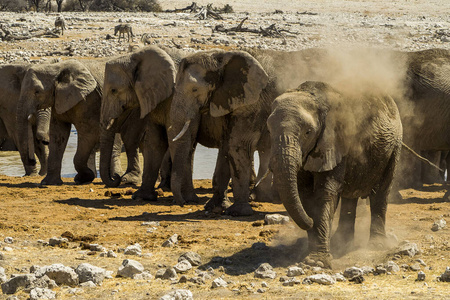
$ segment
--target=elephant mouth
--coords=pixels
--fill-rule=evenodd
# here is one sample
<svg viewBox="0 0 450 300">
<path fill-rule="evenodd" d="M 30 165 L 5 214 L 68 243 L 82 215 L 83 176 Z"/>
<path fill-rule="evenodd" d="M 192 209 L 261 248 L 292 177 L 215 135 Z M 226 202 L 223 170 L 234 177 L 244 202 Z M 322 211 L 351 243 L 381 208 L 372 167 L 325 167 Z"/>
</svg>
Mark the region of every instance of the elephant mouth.
<svg viewBox="0 0 450 300">
<path fill-rule="evenodd" d="M 107 131 L 112 130 L 112 128 L 119 128 L 127 121 L 131 114 L 133 110 L 131 109 L 127 109 L 118 117 L 109 119 L 109 121 L 105 121 L 103 125 Z"/>
</svg>

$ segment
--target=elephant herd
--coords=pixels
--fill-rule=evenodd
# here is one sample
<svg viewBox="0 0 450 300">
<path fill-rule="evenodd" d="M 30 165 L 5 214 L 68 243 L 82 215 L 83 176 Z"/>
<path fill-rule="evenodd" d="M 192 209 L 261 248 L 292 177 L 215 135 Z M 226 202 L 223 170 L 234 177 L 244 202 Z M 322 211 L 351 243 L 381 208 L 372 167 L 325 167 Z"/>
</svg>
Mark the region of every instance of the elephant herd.
<svg viewBox="0 0 450 300">
<path fill-rule="evenodd" d="M 9 136 L 13 139 L 19 151 L 27 175 L 37 174 L 35 153 L 41 164 L 42 185 L 61 185 L 61 162 L 72 124 L 76 129 L 78 140 L 74 163 L 77 173 L 74 181 L 79 184 L 91 182 L 97 175 L 91 161 L 100 146 L 100 176 L 106 186 L 117 186 L 123 182 L 141 185 L 132 198 L 150 201 L 157 201 L 155 185 L 161 173 L 161 186 L 170 187 L 175 202 L 180 205 L 197 201 L 192 178 L 193 155 L 197 144 L 219 149 L 213 179 L 213 196 L 205 206 L 206 210 L 237 216 L 250 215 L 253 211 L 248 200 L 267 201 L 281 200 L 293 220 L 303 229 L 308 230 L 309 252 L 306 262 L 330 265 L 330 236 L 332 219 L 339 202 L 341 206 L 339 226 L 332 240 L 342 247 L 350 247 L 353 237 L 357 199 L 369 197 L 371 212 L 370 238 L 372 242 L 383 242 L 388 194 L 397 177 L 410 179 L 420 172 L 413 162 L 402 163 L 409 155 L 400 153 L 402 141 L 417 151 L 450 151 L 450 50 L 433 49 L 416 52 L 374 50 L 375 56 L 389 61 L 389 72 L 380 67 L 377 61 L 357 66 L 356 71 L 342 72 L 350 63 L 339 61 L 339 56 L 331 50 L 311 49 L 289 52 L 249 49 L 245 51 L 208 50 L 190 54 L 177 50 L 149 46 L 133 53 L 107 60 L 67 60 L 37 65 L 8 65 L 0 67 L 0 116 Z M 123 172 L 118 159 L 123 143 L 127 156 L 127 170 Z M 259 152 L 260 166 L 256 176 L 253 166 L 253 153 Z M 349 49 L 348 57 L 356 61 L 361 53 Z M 231 179 L 233 192 L 233 202 L 226 195 Z M 371 74 L 377 71 L 373 81 L 365 81 L 360 78 Z M 139 148 L 144 158 L 142 173 L 139 164 Z"/>
</svg>

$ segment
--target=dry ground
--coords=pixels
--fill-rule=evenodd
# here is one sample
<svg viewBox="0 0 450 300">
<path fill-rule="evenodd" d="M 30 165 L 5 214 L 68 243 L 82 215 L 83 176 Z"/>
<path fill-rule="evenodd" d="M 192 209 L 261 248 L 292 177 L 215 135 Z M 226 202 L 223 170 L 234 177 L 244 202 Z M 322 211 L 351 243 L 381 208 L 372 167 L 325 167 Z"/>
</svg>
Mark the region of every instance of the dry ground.
<svg viewBox="0 0 450 300">
<path fill-rule="evenodd" d="M 2 242 L 2 247 L 12 246 L 12 251 L 3 251 L 5 258 L 0 264 L 8 274 L 28 272 L 30 266 L 57 263 L 75 267 L 84 262 L 114 271 L 113 279 L 106 279 L 100 287 L 78 291 L 74 297 L 66 286 L 55 289 L 59 299 L 156 299 L 174 288 L 187 288 L 193 292 L 195 299 L 245 299 L 346 298 L 422 298 L 445 299 L 450 297 L 449 283 L 437 282 L 436 278 L 450 265 L 449 257 L 450 249 L 448 228 L 435 232 L 430 231 L 433 221 L 443 217 L 449 220 L 450 203 L 441 201 L 445 188 L 440 185 L 426 186 L 419 190 L 402 190 L 403 202 L 389 205 L 387 224 L 388 232 L 397 236 L 399 241 L 406 240 L 417 243 L 422 250 L 422 254 L 413 258 L 405 257 L 395 262 L 412 264 L 416 258 L 422 258 L 428 266 L 421 269 L 427 274 L 426 282 L 415 282 L 417 272 L 401 271 L 393 275 L 367 276 L 363 284 L 340 282 L 332 286 L 310 285 L 282 286 L 279 277 L 285 275 L 287 267 L 296 263 L 304 256 L 306 234 L 292 225 L 262 225 L 266 213 L 286 213 L 281 204 L 254 203 L 255 215 L 250 217 L 231 217 L 205 214 L 201 207 L 211 195 L 211 183 L 208 179 L 194 182 L 202 203 L 180 207 L 172 204 L 171 192 L 165 192 L 158 202 L 152 203 L 132 200 L 129 193 L 134 187 L 106 188 L 98 179 L 90 185 L 75 186 L 71 179 L 66 178 L 63 186 L 39 187 L 40 177 L 26 178 L 0 176 L 0 236 L 1 242 L 7 236 L 13 237 L 15 242 L 11 245 Z M 115 277 L 118 268 L 124 259 L 131 258 L 118 251 L 133 243 L 139 243 L 143 248 L 144 257 L 130 257 L 141 262 L 153 276 L 162 265 L 171 266 L 175 265 L 179 256 L 186 251 L 197 251 L 202 257 L 204 267 L 213 266 L 215 274 L 212 279 L 221 276 L 231 282 L 227 288 L 211 289 L 211 280 L 204 285 L 182 283 L 172 284 L 168 281 L 155 280 L 145 281 Z M 358 210 L 356 239 L 360 248 L 334 260 L 334 272 L 341 271 L 350 266 L 375 266 L 392 258 L 392 249 L 375 251 L 365 248 L 368 234 L 369 208 L 362 200 Z M 38 240 L 48 241 L 51 237 L 59 236 L 67 230 L 77 236 L 96 235 L 95 242 L 119 253 L 117 258 L 100 257 L 98 253 L 91 255 L 80 247 L 80 242 L 71 242 L 68 248 L 56 248 L 40 244 Z M 254 279 L 254 271 L 262 261 L 270 263 L 277 271 L 277 279 Z M 165 248 L 160 245 L 175 232 L 180 236 L 179 244 L 172 248 Z M 146 221 L 160 221 L 161 225 L 152 233 L 147 232 L 148 227 L 140 225 Z M 252 245 L 259 242 L 267 243 L 268 249 L 253 249 Z M 256 293 L 264 280 L 269 286 L 264 294 Z M 230 259 L 225 263 L 216 263 L 211 260 L 217 256 Z M 188 278 L 194 277 L 196 273 L 192 270 L 186 274 Z M 28 295 L 20 291 L 19 298 L 24 300 Z M 104 196 L 108 190 L 114 196 Z"/>
</svg>

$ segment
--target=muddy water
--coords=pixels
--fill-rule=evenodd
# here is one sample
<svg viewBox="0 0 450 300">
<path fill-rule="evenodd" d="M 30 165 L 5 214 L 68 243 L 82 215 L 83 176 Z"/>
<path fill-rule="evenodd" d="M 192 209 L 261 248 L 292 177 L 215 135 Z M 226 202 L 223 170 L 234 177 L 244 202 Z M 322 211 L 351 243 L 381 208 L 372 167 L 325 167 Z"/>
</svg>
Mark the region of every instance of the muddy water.
<svg viewBox="0 0 450 300">
<path fill-rule="evenodd" d="M 194 168 L 193 179 L 211 179 L 213 174 L 217 155 L 217 149 L 206 148 L 198 144 L 195 154 L 194 161 Z M 0 174 L 11 176 L 24 176 L 24 170 L 21 162 L 19 152 L 0 151 Z M 76 131 L 74 128 L 71 132 L 66 150 L 64 154 L 62 166 L 62 177 L 74 177 L 76 173 L 73 164 L 73 157 L 76 151 L 77 139 Z M 255 162 L 255 168 L 257 168 L 259 164 L 257 160 Z M 97 152 L 97 165 L 99 161 L 99 155 Z"/>
</svg>

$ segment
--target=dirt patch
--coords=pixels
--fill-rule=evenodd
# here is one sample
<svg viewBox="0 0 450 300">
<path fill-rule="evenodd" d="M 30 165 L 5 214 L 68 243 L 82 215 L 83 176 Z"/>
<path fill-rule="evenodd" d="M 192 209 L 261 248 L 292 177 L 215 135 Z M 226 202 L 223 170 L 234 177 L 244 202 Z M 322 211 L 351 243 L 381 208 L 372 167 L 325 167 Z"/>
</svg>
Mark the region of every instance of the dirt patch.
<svg viewBox="0 0 450 300">
<path fill-rule="evenodd" d="M 450 265 L 449 256 L 450 249 L 448 227 L 436 232 L 431 231 L 432 223 L 436 220 L 449 217 L 450 203 L 441 202 L 445 189 L 440 185 L 426 186 L 419 190 L 402 190 L 403 202 L 399 204 L 390 204 L 388 208 L 387 227 L 389 234 L 396 235 L 399 241 L 407 240 L 418 244 L 423 253 L 413 258 L 401 257 L 395 263 L 412 265 L 418 257 L 428 265 L 420 267 L 427 275 L 426 282 L 416 282 L 417 271 L 401 271 L 391 275 L 366 275 L 364 283 L 339 282 L 332 286 L 310 285 L 283 286 L 279 278 L 286 275 L 286 268 L 300 261 L 306 253 L 306 234 L 291 223 L 284 225 L 264 225 L 264 214 L 278 213 L 287 214 L 282 204 L 260 203 L 254 206 L 256 212 L 253 216 L 237 218 L 204 213 L 203 205 L 211 196 L 211 180 L 195 181 L 196 191 L 200 197 L 200 203 L 182 206 L 172 205 L 172 194 L 164 191 L 158 201 L 152 203 L 132 200 L 129 192 L 133 187 L 107 188 L 97 179 L 90 185 L 75 186 L 71 179 L 65 178 L 63 186 L 39 187 L 40 177 L 28 178 L 0 176 L 0 208 L 3 213 L 0 217 L 0 235 L 2 242 L 6 236 L 15 239 L 12 244 L 1 243 L 5 259 L 0 261 L 7 274 L 28 273 L 31 266 L 58 263 L 73 267 L 85 262 L 113 271 L 113 279 L 105 279 L 100 287 L 76 290 L 76 299 L 156 299 L 175 288 L 186 288 L 193 292 L 195 299 L 210 298 L 345 298 L 445 298 L 450 296 L 448 283 L 437 282 L 436 278 Z M 115 277 L 118 269 L 124 259 L 131 258 L 140 261 L 153 276 L 160 267 L 176 265 L 179 255 L 192 250 L 202 256 L 202 265 L 191 270 L 185 275 L 189 278 L 197 276 L 194 269 L 207 270 L 210 266 L 214 275 L 205 284 L 183 283 L 172 284 L 165 280 L 135 280 Z M 356 247 L 343 256 L 335 258 L 332 274 L 351 266 L 376 266 L 392 259 L 392 249 L 375 250 L 366 247 L 369 230 L 370 212 L 365 200 L 361 200 L 358 208 L 357 219 Z M 276 279 L 256 279 L 253 272 L 263 262 L 271 263 L 277 273 Z M 117 258 L 100 257 L 99 253 L 86 249 L 86 243 L 96 243 L 117 253 Z M 41 243 L 62 235 L 70 239 L 67 247 L 51 247 Z M 142 246 L 143 257 L 123 255 L 124 247 L 137 243 Z M 66 287 L 57 287 L 58 299 L 74 298 L 74 291 Z M 211 289 L 212 280 L 221 276 L 230 283 L 227 288 Z M 174 234 L 179 234 L 178 244 L 171 248 L 162 247 L 163 242 Z M 262 295 L 257 292 L 264 280 L 269 286 Z M 151 221 L 159 221 L 160 225 L 153 228 L 142 224 Z M 29 297 L 25 292 L 18 292 L 20 299 Z M 13 251 L 5 251 L 4 246 L 11 247 Z"/>
</svg>

